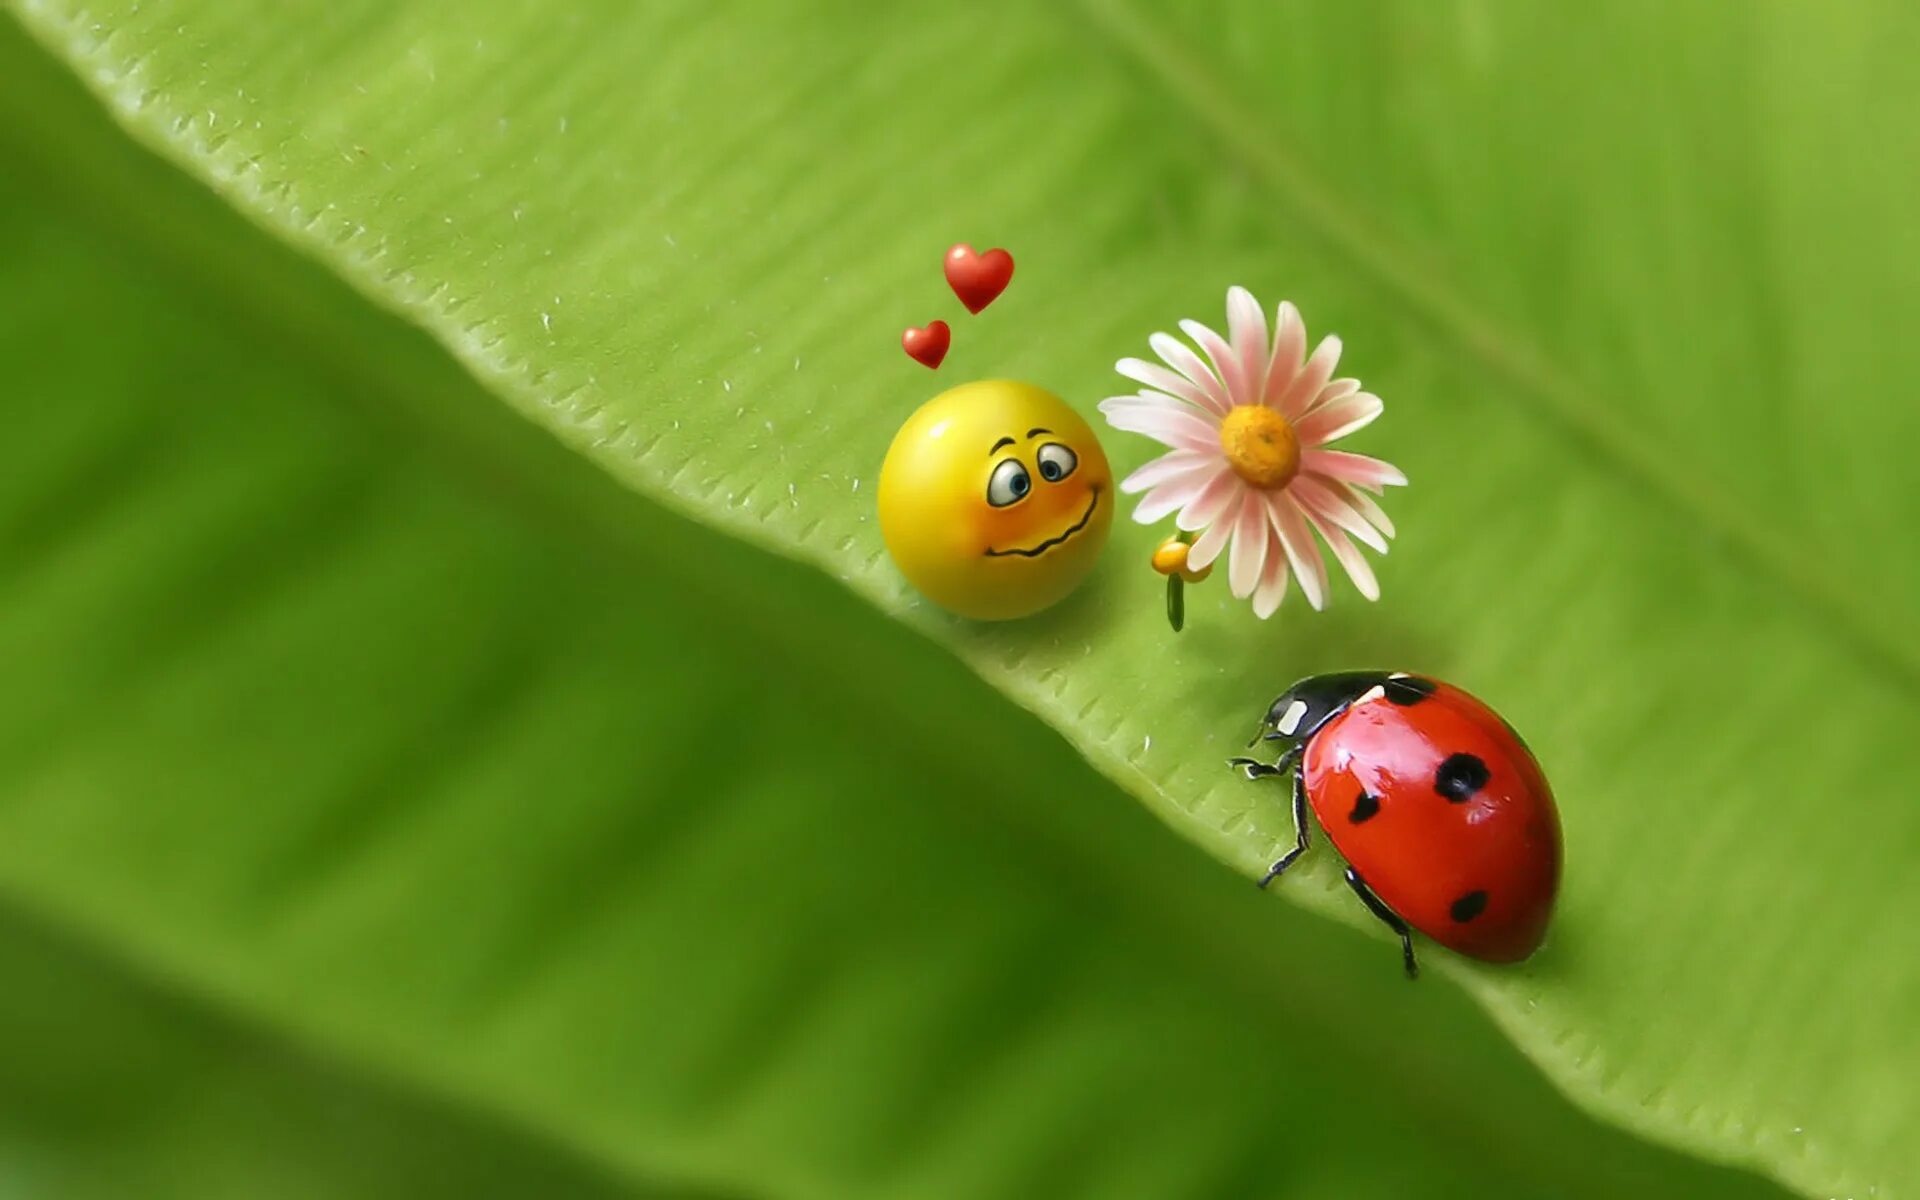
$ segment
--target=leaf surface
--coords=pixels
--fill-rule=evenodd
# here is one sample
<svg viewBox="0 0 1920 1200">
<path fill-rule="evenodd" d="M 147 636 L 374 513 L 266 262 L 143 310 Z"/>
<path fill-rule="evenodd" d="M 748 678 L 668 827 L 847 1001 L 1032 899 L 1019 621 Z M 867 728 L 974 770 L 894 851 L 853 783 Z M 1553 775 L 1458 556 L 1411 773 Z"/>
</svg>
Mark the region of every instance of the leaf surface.
<svg viewBox="0 0 1920 1200">
<path fill-rule="evenodd" d="M 812 562 L 947 645 L 1175 828 L 1242 873 L 1257 873 L 1288 835 L 1283 804 L 1218 767 L 1274 691 L 1309 670 L 1371 663 L 1431 671 L 1486 695 L 1522 728 L 1553 772 L 1568 833 L 1569 875 L 1553 942 L 1524 969 L 1489 970 L 1429 955 L 1580 1103 L 1665 1141 L 1759 1166 L 1813 1194 L 1912 1194 L 1920 965 L 1911 953 L 1920 815 L 1886 779 L 1913 765 L 1920 558 L 1902 549 L 1920 506 L 1900 461 L 1916 438 L 1905 203 L 1920 167 L 1899 148 L 1920 84 L 1892 58 L 1915 18 L 1890 5 L 1614 6 L 1602 14 L 1512 13 L 1475 3 L 1193 7 L 1173 16 L 1118 2 L 876 13 L 867 6 L 478 7 L 456 26 L 427 4 L 300 4 L 272 23 L 211 0 L 86 6 L 31 0 L 20 11 L 137 133 L 392 310 L 424 325 L 489 389 L 631 486 L 734 534 Z M 1116 386 L 1109 365 L 1182 316 L 1214 320 L 1227 282 L 1295 299 L 1390 409 L 1354 446 L 1396 461 L 1411 475 L 1377 608 L 1345 591 L 1317 618 L 1295 602 L 1264 626 L 1215 586 L 1191 597 L 1188 635 L 1168 637 L 1145 556 L 1156 534 L 1127 527 L 1085 592 L 1045 618 L 993 630 L 961 625 L 919 606 L 887 565 L 869 507 L 877 465 L 897 419 L 940 381 L 1004 374 L 1052 386 L 1085 410 Z M 960 325 L 942 376 L 930 378 L 893 348 L 898 329 L 940 312 L 939 251 L 958 239 L 1013 248 L 1022 270 L 1006 296 Z M 1324 855 L 1281 894 L 1358 923 Z M 1151 448 L 1116 434 L 1108 444 L 1123 471 Z"/>
</svg>

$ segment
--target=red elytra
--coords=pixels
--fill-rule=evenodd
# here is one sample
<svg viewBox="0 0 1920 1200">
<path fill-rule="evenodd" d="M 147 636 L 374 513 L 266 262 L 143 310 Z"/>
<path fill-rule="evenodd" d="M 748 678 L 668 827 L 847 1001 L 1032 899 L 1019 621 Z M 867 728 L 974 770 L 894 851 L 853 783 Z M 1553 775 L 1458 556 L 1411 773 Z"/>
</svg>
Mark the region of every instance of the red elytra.
<svg viewBox="0 0 1920 1200">
<path fill-rule="evenodd" d="M 1491 962 L 1523 960 L 1541 945 L 1557 891 L 1561 862 L 1559 822 L 1550 786 L 1534 757 L 1511 727 L 1487 705 L 1457 687 L 1401 673 L 1354 672 L 1312 677 L 1294 685 L 1270 706 L 1256 740 L 1279 741 L 1287 747 L 1275 763 L 1233 759 L 1252 778 L 1293 775 L 1296 845 L 1270 869 L 1262 887 L 1284 872 L 1308 848 L 1307 806 L 1349 867 L 1346 881 L 1373 913 L 1401 935 L 1407 973 L 1417 974 L 1408 926 L 1459 953 Z"/>
<path fill-rule="evenodd" d="M 934 320 L 925 327 L 910 327 L 902 333 L 902 347 L 908 355 L 930 369 L 937 369 L 949 350 L 951 338 L 950 327 L 943 320 Z"/>
<path fill-rule="evenodd" d="M 950 248 L 944 260 L 944 274 L 952 289 L 970 313 L 978 314 L 1001 294 L 1008 285 L 1014 270 L 1014 259 L 1005 249 L 996 248 L 978 255 L 969 244 L 961 243 Z"/>
</svg>

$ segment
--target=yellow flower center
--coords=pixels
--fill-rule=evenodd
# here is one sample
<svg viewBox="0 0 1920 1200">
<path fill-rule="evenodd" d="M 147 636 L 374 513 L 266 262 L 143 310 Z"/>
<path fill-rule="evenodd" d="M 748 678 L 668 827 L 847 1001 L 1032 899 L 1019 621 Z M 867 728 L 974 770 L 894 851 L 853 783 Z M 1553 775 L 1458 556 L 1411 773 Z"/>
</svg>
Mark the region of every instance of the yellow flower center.
<svg viewBox="0 0 1920 1200">
<path fill-rule="evenodd" d="M 1298 438 L 1289 422 L 1277 412 L 1262 404 L 1234 406 L 1222 421 L 1220 432 L 1222 449 L 1231 467 L 1244 480 L 1260 489 L 1278 489 L 1290 482 L 1299 471 L 1301 454 Z"/>
</svg>

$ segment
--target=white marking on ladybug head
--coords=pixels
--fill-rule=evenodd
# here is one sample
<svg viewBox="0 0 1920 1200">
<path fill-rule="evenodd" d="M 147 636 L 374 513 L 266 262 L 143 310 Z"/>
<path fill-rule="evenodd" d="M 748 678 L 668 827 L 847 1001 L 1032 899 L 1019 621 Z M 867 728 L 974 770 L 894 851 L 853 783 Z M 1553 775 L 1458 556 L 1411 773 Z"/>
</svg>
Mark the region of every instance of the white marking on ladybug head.
<svg viewBox="0 0 1920 1200">
<path fill-rule="evenodd" d="M 1356 705 L 1365 704 L 1385 696 L 1385 688 L 1381 685 L 1376 685 L 1364 693 L 1354 702 Z"/>
<path fill-rule="evenodd" d="M 1277 732 L 1289 736 L 1294 734 L 1306 712 L 1308 707 L 1305 701 L 1296 699 L 1289 705 L 1276 725 Z"/>
</svg>

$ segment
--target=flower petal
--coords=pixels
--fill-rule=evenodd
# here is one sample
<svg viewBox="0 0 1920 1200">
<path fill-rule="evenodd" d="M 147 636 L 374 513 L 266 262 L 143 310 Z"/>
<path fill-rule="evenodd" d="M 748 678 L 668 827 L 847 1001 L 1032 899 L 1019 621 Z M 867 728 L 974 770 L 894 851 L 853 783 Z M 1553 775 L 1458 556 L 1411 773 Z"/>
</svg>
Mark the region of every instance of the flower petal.
<svg viewBox="0 0 1920 1200">
<path fill-rule="evenodd" d="M 1224 387 L 1230 405 L 1238 405 L 1251 402 L 1250 392 L 1238 358 L 1224 338 L 1217 332 L 1199 322 L 1188 319 L 1180 322 L 1179 327 L 1204 353 Z"/>
<path fill-rule="evenodd" d="M 1228 576 L 1231 594 L 1236 598 L 1245 598 L 1251 595 L 1260 578 L 1269 537 L 1269 525 L 1264 504 L 1248 503 L 1241 506 L 1234 524 L 1229 559 Z"/>
<path fill-rule="evenodd" d="M 1213 372 L 1192 349 L 1171 335 L 1163 332 L 1156 332 L 1148 338 L 1150 346 L 1171 368 L 1189 381 L 1206 399 L 1206 406 L 1223 415 L 1232 404 L 1225 387 Z"/>
<path fill-rule="evenodd" d="M 1370 601 L 1377 601 L 1380 593 L 1377 579 L 1371 566 L 1343 531 L 1326 523 L 1309 511 L 1305 514 L 1313 528 L 1321 537 L 1359 591 Z"/>
<path fill-rule="evenodd" d="M 1228 289 L 1226 306 L 1230 344 L 1239 364 L 1243 387 L 1251 391 L 1263 382 L 1269 359 L 1268 330 L 1264 312 L 1256 299 L 1243 287 L 1235 286 Z M 1259 397 L 1248 393 L 1242 403 L 1259 403 Z"/>
<path fill-rule="evenodd" d="M 1384 486 L 1404 486 L 1408 482 L 1403 473 L 1388 463 L 1368 456 L 1347 452 L 1310 448 L 1302 453 L 1302 469 L 1337 480 L 1375 489 Z"/>
<path fill-rule="evenodd" d="M 1195 412 L 1192 406 L 1172 396 L 1144 388 L 1133 394 L 1109 396 L 1100 401 L 1097 407 L 1103 414 L 1113 410 L 1150 406 L 1176 412 Z"/>
<path fill-rule="evenodd" d="M 1323 387 L 1317 397 L 1307 407 L 1302 416 L 1310 415 L 1325 405 L 1361 390 L 1360 380 L 1352 378 L 1333 379 Z"/>
<path fill-rule="evenodd" d="M 1112 398 L 1101 403 L 1100 410 L 1114 428 L 1150 436 L 1176 449 L 1217 452 L 1220 445 L 1218 425 L 1185 405 L 1169 400 L 1165 403 L 1144 399 Z"/>
<path fill-rule="evenodd" d="M 1270 407 L 1279 408 L 1279 403 L 1301 368 L 1305 351 L 1306 332 L 1303 321 L 1294 305 L 1283 301 L 1278 307 L 1273 328 L 1273 346 L 1260 399 Z"/>
<path fill-rule="evenodd" d="M 1349 533 L 1381 554 L 1388 551 L 1387 541 L 1336 488 L 1343 486 L 1329 483 L 1316 476 L 1303 474 L 1293 481 L 1289 488 L 1310 517 L 1317 518 Z"/>
<path fill-rule="evenodd" d="M 1116 417 L 1124 419 L 1159 413 L 1185 413 L 1198 415 L 1191 406 L 1162 394 L 1142 391 L 1139 395 L 1110 397 L 1101 401 L 1098 406 L 1100 412 L 1112 423 Z"/>
<path fill-rule="evenodd" d="M 1188 552 L 1188 566 L 1194 570 L 1200 570 L 1213 563 L 1224 548 L 1237 518 L 1238 506 L 1260 502 L 1258 494 L 1244 489 L 1234 494 L 1230 515 L 1214 522 L 1207 527 L 1194 542 Z"/>
<path fill-rule="evenodd" d="M 1291 496 L 1284 491 L 1265 493 L 1265 500 L 1286 556 L 1310 605 L 1316 610 L 1323 610 L 1327 597 L 1328 583 L 1325 565 L 1305 519 Z"/>
<path fill-rule="evenodd" d="M 1152 524 L 1189 504 L 1211 484 L 1219 473 L 1232 474 L 1226 468 L 1212 464 L 1204 464 L 1188 473 L 1179 475 L 1154 487 L 1136 504 L 1132 519 L 1141 524 Z"/>
<path fill-rule="evenodd" d="M 1338 363 L 1342 347 L 1341 339 L 1334 335 L 1329 335 L 1321 341 L 1288 387 L 1278 406 L 1283 415 L 1293 420 L 1304 414 L 1326 385 Z"/>
<path fill-rule="evenodd" d="M 1225 414 L 1225 401 L 1174 370 L 1136 358 L 1126 358 L 1117 362 L 1115 368 L 1118 373 L 1158 391 L 1187 402 L 1203 410 L 1219 415 Z"/>
<path fill-rule="evenodd" d="M 1176 527 L 1188 532 L 1194 532 L 1208 528 L 1236 510 L 1236 498 L 1249 490 L 1243 481 L 1228 468 L 1211 479 L 1206 487 L 1193 497 L 1181 511 L 1176 519 Z"/>
<path fill-rule="evenodd" d="M 1295 424 L 1295 431 L 1303 447 L 1317 447 L 1339 439 L 1368 425 L 1384 412 L 1384 403 L 1371 393 L 1359 392 L 1318 406 Z"/>
<path fill-rule="evenodd" d="M 1175 450 L 1155 458 L 1134 471 L 1121 482 L 1120 491 L 1131 494 L 1147 489 L 1203 466 L 1225 467 L 1220 454 L 1191 450 Z"/>
<path fill-rule="evenodd" d="M 1395 537 L 1396 531 L 1393 522 L 1373 498 L 1353 485 L 1340 481 L 1315 476 L 1314 478 L 1326 483 L 1334 492 L 1343 498 L 1367 521 L 1377 528 L 1388 538 Z"/>
<path fill-rule="evenodd" d="M 1290 579 L 1286 556 L 1277 532 L 1269 523 L 1266 533 L 1268 544 L 1264 568 L 1253 595 L 1253 609 L 1256 616 L 1263 620 L 1269 618 L 1278 608 L 1286 593 Z"/>
</svg>

